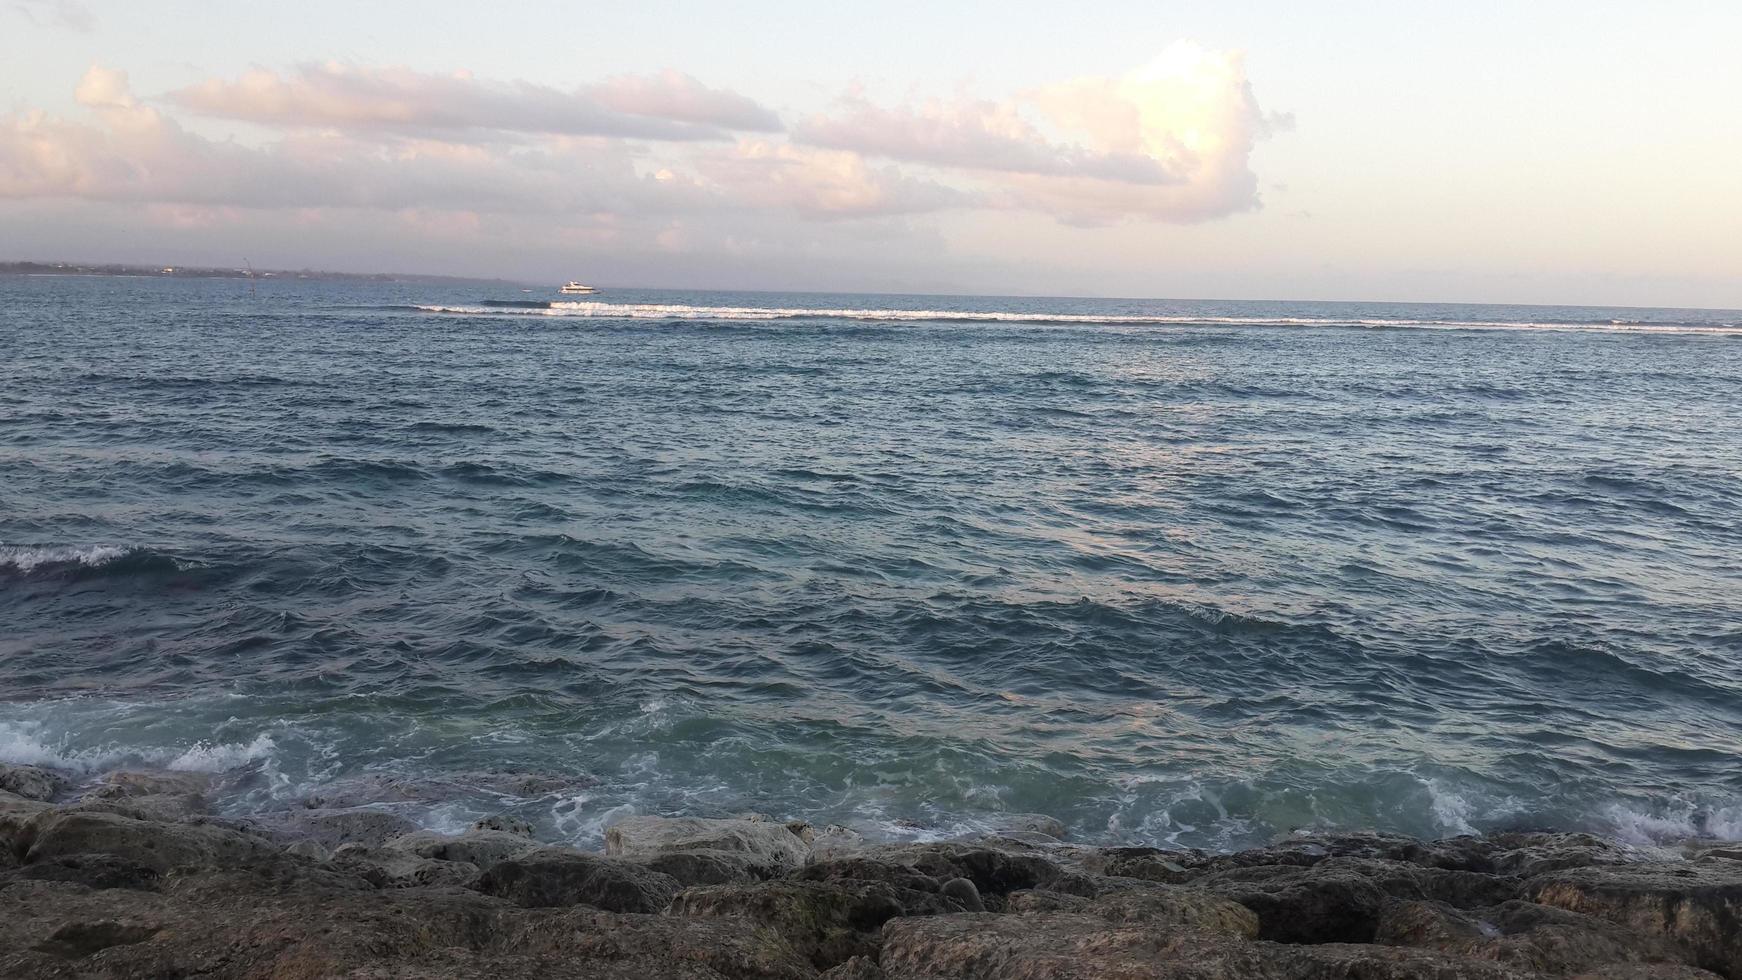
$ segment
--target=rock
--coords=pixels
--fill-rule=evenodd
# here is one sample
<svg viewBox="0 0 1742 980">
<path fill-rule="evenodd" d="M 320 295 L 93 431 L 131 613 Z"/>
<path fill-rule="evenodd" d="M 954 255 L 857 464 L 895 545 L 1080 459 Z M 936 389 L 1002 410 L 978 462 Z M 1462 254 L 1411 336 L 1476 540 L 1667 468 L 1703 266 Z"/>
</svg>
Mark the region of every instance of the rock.
<svg viewBox="0 0 1742 980">
<path fill-rule="evenodd" d="M 1198 880 L 1195 884 L 1244 905 L 1258 915 L 1260 938 L 1286 943 L 1364 943 L 1372 941 L 1387 894 L 1365 876 L 1348 870 L 1322 870 L 1314 867 L 1260 866 L 1214 873 Z"/>
<path fill-rule="evenodd" d="M 985 912 L 985 906 L 973 882 L 965 878 L 954 878 L 943 882 L 939 890 L 940 895 L 957 903 L 965 912 Z"/>
<path fill-rule="evenodd" d="M 1069 873 L 1044 856 L 966 843 L 932 843 L 882 846 L 863 850 L 864 859 L 881 863 L 906 865 L 941 881 L 957 877 L 966 878 L 973 882 L 984 900 L 989 896 L 1002 896 L 1014 891 L 1058 884 Z"/>
<path fill-rule="evenodd" d="M 843 963 L 824 971 L 821 975 L 821 980 L 886 980 L 886 976 L 876 962 L 864 956 L 853 956 Z"/>
<path fill-rule="evenodd" d="M 39 817 L 54 810 L 51 804 L 22 797 L 6 792 L 0 792 L 0 869 L 15 864 L 22 858 L 34 835 Z"/>
<path fill-rule="evenodd" d="M 37 950 L 68 959 L 81 958 L 107 948 L 144 942 L 160 931 L 161 926 L 105 919 L 90 922 L 76 921 L 65 924 L 36 946 Z"/>
<path fill-rule="evenodd" d="M 1678 964 L 1647 964 L 1628 963 L 1608 965 L 1574 976 L 1571 980 L 1724 980 L 1718 975 L 1705 970 Z"/>
<path fill-rule="evenodd" d="M 44 860 L 20 868 L 16 873 L 17 879 L 24 880 L 72 883 L 93 889 L 128 889 L 140 891 L 158 891 L 161 873 L 156 869 L 111 854 L 69 854 Z"/>
<path fill-rule="evenodd" d="M 658 872 L 670 875 L 683 886 L 755 882 L 777 876 L 784 870 L 780 866 L 765 864 L 744 853 L 708 850 L 666 852 L 622 858 Z"/>
<path fill-rule="evenodd" d="M 677 851 L 714 850 L 743 853 L 764 863 L 784 867 L 796 867 L 806 860 L 810 849 L 802 840 L 780 823 L 735 819 L 672 818 L 648 816 L 630 816 L 609 827 L 605 833 L 605 851 L 610 856 L 628 856 Z"/>
<path fill-rule="evenodd" d="M 534 839 L 536 832 L 534 827 L 529 821 L 506 814 L 498 814 L 479 819 L 471 824 L 470 829 L 476 831 L 494 831 Z"/>
<path fill-rule="evenodd" d="M 1552 871 L 1591 866 L 1633 863 L 1645 860 L 1648 856 L 1630 845 L 1589 834 L 1577 833 L 1555 834 L 1502 834 L 1483 840 L 1493 850 L 1487 870 L 1493 873 L 1528 877 Z"/>
<path fill-rule="evenodd" d="M 480 873 L 478 866 L 468 862 L 423 857 L 402 849 L 355 844 L 339 846 L 330 856 L 330 863 L 337 870 L 359 876 L 377 888 L 446 887 L 468 887 L 475 883 Z"/>
<path fill-rule="evenodd" d="M 72 783 L 68 777 L 54 770 L 36 766 L 0 763 L 0 790 L 25 799 L 40 801 L 49 801 L 64 791 Z"/>
<path fill-rule="evenodd" d="M 1378 944 L 1427 948 L 1445 951 L 1478 944 L 1498 933 L 1498 929 L 1443 903 L 1428 901 L 1399 901 L 1387 904 L 1381 912 L 1373 940 Z"/>
<path fill-rule="evenodd" d="M 783 938 L 820 969 L 827 969 L 857 956 L 876 957 L 879 930 L 885 922 L 906 912 L 901 893 L 883 882 L 778 880 L 750 885 L 709 886 L 686 889 L 671 904 L 670 915 L 689 917 L 726 916 L 756 921 Z"/>
<path fill-rule="evenodd" d="M 1347 944 L 1293 946 L 1228 937 L 1182 935 L 1176 928 L 1153 922 L 1116 923 L 1090 914 L 1042 913 L 1017 915 L 965 914 L 891 920 L 884 928 L 879 965 L 890 980 L 1185 980 L 1524 980 L 1531 976 L 1491 963 L 1461 960 L 1430 951 Z"/>
<path fill-rule="evenodd" d="M 1006 913 L 1068 912 L 1094 916 L 1116 923 L 1164 923 L 1183 932 L 1205 935 L 1224 935 L 1253 939 L 1259 934 L 1259 920 L 1256 914 L 1238 903 L 1197 889 L 1154 887 L 1112 893 L 1094 898 L 1042 890 L 1013 893 L 1006 904 Z"/>
<path fill-rule="evenodd" d="M 72 808 L 91 812 L 110 812 L 138 820 L 157 821 L 173 821 L 207 813 L 209 804 L 207 796 L 212 781 L 210 776 L 200 773 L 129 771 L 116 771 L 107 774 L 99 785 L 85 794 L 81 801 Z"/>
<path fill-rule="evenodd" d="M 452 837 L 429 831 L 416 831 L 388 840 L 383 846 L 388 849 L 405 851 L 424 858 L 469 863 L 485 871 L 501 861 L 522 855 L 539 847 L 537 842 L 521 835 L 492 830 L 471 830 L 461 835 Z"/>
<path fill-rule="evenodd" d="M 989 834 L 1000 836 L 1011 836 L 1025 834 L 1037 834 L 1052 841 L 1061 841 L 1066 837 L 1067 829 L 1063 823 L 1055 818 L 1042 814 L 1024 813 L 1000 813 L 990 821 Z"/>
<path fill-rule="evenodd" d="M 271 844 L 259 838 L 215 827 L 142 821 L 115 814 L 73 811 L 51 814 L 41 820 L 25 858 L 27 865 L 75 854 L 107 854 L 159 872 L 181 867 L 211 867 L 247 865 L 278 853 Z"/>
<path fill-rule="evenodd" d="M 819 831 L 813 830 L 809 842 L 811 860 L 825 860 L 850 856 L 862 850 L 866 845 L 865 838 L 858 832 L 840 825 L 829 825 Z"/>
<path fill-rule="evenodd" d="M 1730 978 L 1742 977 L 1742 863 L 1717 859 L 1686 862 L 1661 862 L 1591 866 L 1549 872 L 1531 879 L 1526 886 L 1527 897 L 1534 902 L 1600 918 L 1647 935 L 1659 936 L 1688 951 L 1691 963 Z"/>
<path fill-rule="evenodd" d="M 274 825 L 297 837 L 310 839 L 331 850 L 350 843 L 378 847 L 389 841 L 418 831 L 417 824 L 397 814 L 377 809 L 355 808 L 338 810 L 308 809 L 285 812 L 274 821 Z"/>
<path fill-rule="evenodd" d="M 559 907 L 586 905 L 612 912 L 656 913 L 665 909 L 681 889 L 676 879 L 632 861 L 604 857 L 559 847 L 545 847 L 502 861 L 487 869 L 474 887 L 482 893 L 503 898 L 523 907 Z"/>
<path fill-rule="evenodd" d="M 319 863 L 328 862 L 333 856 L 333 852 L 320 842 L 312 839 L 305 839 L 294 842 L 285 848 L 285 853 Z"/>
</svg>

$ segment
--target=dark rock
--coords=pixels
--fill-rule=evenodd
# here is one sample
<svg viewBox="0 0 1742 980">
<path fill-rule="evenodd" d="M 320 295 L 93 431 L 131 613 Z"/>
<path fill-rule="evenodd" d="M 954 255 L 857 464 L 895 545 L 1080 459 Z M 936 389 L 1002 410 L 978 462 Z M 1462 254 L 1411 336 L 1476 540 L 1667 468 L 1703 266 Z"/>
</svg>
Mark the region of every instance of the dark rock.
<svg viewBox="0 0 1742 980">
<path fill-rule="evenodd" d="M 107 854 L 159 872 L 179 867 L 213 867 L 246 865 L 279 853 L 270 843 L 256 837 L 215 827 L 141 821 L 115 814 L 73 811 L 46 815 L 39 823 L 24 860 L 29 864 L 77 854 Z"/>
<path fill-rule="evenodd" d="M 429 859 L 469 863 L 485 870 L 504 860 L 520 856 L 539 847 L 537 842 L 521 835 L 492 830 L 471 830 L 459 836 L 449 836 L 429 831 L 416 831 L 388 840 L 383 846 L 388 849 L 399 850 Z"/>
<path fill-rule="evenodd" d="M 713 850 L 693 850 L 664 852 L 621 858 L 661 873 L 670 875 L 683 886 L 755 882 L 777 876 L 784 870 L 781 866 L 767 864 L 748 854 Z"/>
<path fill-rule="evenodd" d="M 752 920 L 772 930 L 822 970 L 845 962 L 854 956 L 875 957 L 880 926 L 907 911 L 899 891 L 882 882 L 806 881 L 788 879 L 748 885 L 711 886 L 686 889 L 671 904 L 670 915 L 689 917 L 725 916 Z M 935 894 L 928 899 L 933 911 L 944 906 Z"/>
<path fill-rule="evenodd" d="M 161 930 L 160 926 L 142 923 L 133 923 L 107 919 L 88 922 L 80 921 L 69 922 L 59 928 L 35 948 L 39 951 L 66 958 L 81 958 L 107 948 L 144 942 Z"/>
<path fill-rule="evenodd" d="M 36 766 L 0 763 L 0 792 L 7 792 L 25 799 L 40 801 L 49 801 L 65 791 L 72 781 L 67 776 L 54 770 Z"/>
<path fill-rule="evenodd" d="M 498 863 L 486 871 L 475 886 L 477 890 L 528 907 L 563 907 L 583 904 L 608 911 L 650 913 L 663 911 L 681 889 L 676 879 L 632 861 L 609 858 L 558 847 L 546 847 Z"/>
<path fill-rule="evenodd" d="M 1195 884 L 1246 906 L 1259 916 L 1260 938 L 1285 943 L 1365 943 L 1373 940 L 1387 894 L 1362 874 L 1347 870 L 1323 870 L 1307 866 L 1259 866 L 1214 873 L 1198 880 Z"/>
<path fill-rule="evenodd" d="M 1167 924 L 1148 922 L 1114 923 L 1098 916 L 1072 913 L 1044 913 L 1019 915 L 965 914 L 893 920 L 884 927 L 879 964 L 889 980 L 1178 980 L 1523 980 L 1531 976 L 1495 964 L 1455 959 L 1435 952 L 1366 945 L 1293 946 L 1235 938 L 1183 935 Z"/>
<path fill-rule="evenodd" d="M 129 889 L 141 891 L 154 891 L 158 890 L 161 873 L 155 869 L 111 854 L 67 854 L 22 867 L 15 873 L 19 880 L 47 881 L 73 883 L 94 889 Z"/>
<path fill-rule="evenodd" d="M 883 863 L 905 865 L 941 881 L 956 877 L 966 878 L 973 882 L 983 897 L 1004 895 L 1017 890 L 1034 888 L 1056 883 L 1068 873 L 1042 855 L 961 843 L 931 843 L 884 846 L 866 850 L 865 859 Z"/>
<path fill-rule="evenodd" d="M 952 900 L 966 912 L 985 912 L 985 906 L 980 897 L 977 889 L 971 880 L 964 878 L 953 878 L 942 883 L 938 893 L 943 897 Z"/>
<path fill-rule="evenodd" d="M 886 976 L 876 962 L 864 956 L 853 956 L 846 961 L 821 973 L 821 980 L 886 980 Z"/>
<path fill-rule="evenodd" d="M 334 850 L 329 859 L 334 869 L 360 877 L 378 888 L 439 887 L 467 887 L 475 883 L 480 873 L 478 866 L 469 862 L 422 857 L 405 850 L 348 843 Z"/>
<path fill-rule="evenodd" d="M 476 831 L 494 831 L 534 839 L 536 832 L 534 827 L 530 822 L 520 818 L 504 814 L 497 814 L 479 819 L 471 824 L 470 829 Z"/>
</svg>

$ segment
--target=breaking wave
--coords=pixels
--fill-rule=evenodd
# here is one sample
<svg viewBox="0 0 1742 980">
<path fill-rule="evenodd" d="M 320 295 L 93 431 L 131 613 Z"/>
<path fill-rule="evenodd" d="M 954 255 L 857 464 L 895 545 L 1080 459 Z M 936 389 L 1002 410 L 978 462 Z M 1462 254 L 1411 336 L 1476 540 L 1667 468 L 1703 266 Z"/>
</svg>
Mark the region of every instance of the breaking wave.
<svg viewBox="0 0 1742 980">
<path fill-rule="evenodd" d="M 471 316 L 536 316 L 618 320 L 709 321 L 766 321 L 831 320 L 890 323 L 998 323 L 1047 325 L 1158 326 L 1259 326 L 1388 328 L 1472 330 L 1587 330 L 1621 332 L 1742 334 L 1742 324 L 1719 320 L 1668 322 L 1608 318 L 1584 320 L 1490 320 L 1387 317 L 1285 316 L 1211 316 L 1199 314 L 1119 314 L 1000 310 L 773 307 L 614 303 L 597 301 L 559 301 L 483 300 L 470 304 L 418 304 L 411 308 L 426 313 Z"/>
</svg>

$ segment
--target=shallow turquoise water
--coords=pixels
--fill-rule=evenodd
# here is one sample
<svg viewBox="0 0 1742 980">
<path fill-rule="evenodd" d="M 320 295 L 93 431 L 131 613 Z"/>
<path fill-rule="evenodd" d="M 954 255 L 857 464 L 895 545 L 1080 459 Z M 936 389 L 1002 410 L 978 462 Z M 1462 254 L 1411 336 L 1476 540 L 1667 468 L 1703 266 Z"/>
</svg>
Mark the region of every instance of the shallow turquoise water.
<svg viewBox="0 0 1742 980">
<path fill-rule="evenodd" d="M 405 805 L 434 826 L 505 807 L 533 816 L 549 834 L 589 841 L 615 812 L 764 812 L 848 821 L 888 834 L 943 834 L 1012 810 L 1052 812 L 1082 837 L 1233 847 L 1306 825 L 1434 834 L 1517 826 L 1584 827 L 1639 837 L 1742 834 L 1742 313 L 1634 310 L 609 292 L 569 307 L 507 306 L 559 299 L 506 287 L 122 280 L 0 278 L 0 758 L 97 768 L 141 762 L 223 772 L 230 810 L 281 806 L 320 786 L 376 772 L 432 781 L 441 791 Z M 557 774 L 574 785 L 533 799 L 504 797 L 477 773 L 504 767 Z"/>
</svg>

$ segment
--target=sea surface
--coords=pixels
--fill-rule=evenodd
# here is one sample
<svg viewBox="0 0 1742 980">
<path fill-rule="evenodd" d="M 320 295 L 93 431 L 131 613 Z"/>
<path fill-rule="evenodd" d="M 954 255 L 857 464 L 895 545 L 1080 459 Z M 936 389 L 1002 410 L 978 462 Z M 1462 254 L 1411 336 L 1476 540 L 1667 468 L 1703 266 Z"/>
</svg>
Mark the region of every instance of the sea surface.
<svg viewBox="0 0 1742 980">
<path fill-rule="evenodd" d="M 762 813 L 845 823 L 884 837 L 934 837 L 995 825 L 1003 811 L 1055 814 L 1078 839 L 1234 848 L 1303 828 L 1378 829 L 1430 836 L 1521 827 L 1596 830 L 1642 841 L 1742 834 L 1742 311 L 610 291 L 574 299 L 514 286 L 72 278 L 0 278 L 0 759 L 99 771 L 136 764 L 216 773 L 227 813 L 265 811 L 348 786 L 396 786 L 390 805 L 435 828 L 506 810 L 534 819 L 545 836 L 589 844 L 622 813 Z"/>
</svg>

